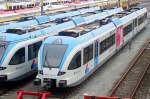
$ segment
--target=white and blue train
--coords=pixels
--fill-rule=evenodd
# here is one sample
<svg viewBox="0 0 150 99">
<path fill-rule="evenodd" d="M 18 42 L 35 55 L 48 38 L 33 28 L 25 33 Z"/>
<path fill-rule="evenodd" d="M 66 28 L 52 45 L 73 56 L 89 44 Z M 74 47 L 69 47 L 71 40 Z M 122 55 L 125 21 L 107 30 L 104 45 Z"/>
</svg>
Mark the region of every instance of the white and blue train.
<svg viewBox="0 0 150 99">
<path fill-rule="evenodd" d="M 35 82 L 36 85 L 40 85 L 43 87 L 49 87 L 47 88 L 56 87 L 71 87 L 75 86 L 79 84 L 83 81 L 102 65 L 105 62 L 126 44 L 139 32 L 144 28 L 147 22 L 147 9 L 145 8 L 133 8 L 128 10 L 127 10 L 110 17 L 108 17 L 103 20 L 95 21 L 88 24 L 81 25 L 74 28 L 59 32 L 59 36 L 52 36 L 47 38 L 42 44 L 39 51 L 38 58 L 38 74 L 34 82 Z"/>
<path fill-rule="evenodd" d="M 8 22 L 2 23 L 0 23 L 0 32 L 6 32 L 7 29 L 14 28 L 22 27 L 23 28 L 29 27 L 35 25 L 47 23 L 53 21 L 62 19 L 67 17 L 71 17 L 81 15 L 86 13 L 91 12 L 99 11 L 101 9 L 98 7 L 94 7 L 88 8 L 89 7 L 85 8 L 73 9 L 73 11 L 71 10 L 66 12 L 64 11 L 59 11 L 55 13 L 47 14 L 49 15 L 34 16 L 23 17 L 15 21 Z"/>
<path fill-rule="evenodd" d="M 77 16 L 70 18 L 64 18 L 60 21 L 56 21 L 50 22 L 44 24 L 33 26 L 26 28 L 7 29 L 6 33 L 0 33 L 0 82 L 7 81 L 16 81 L 28 76 L 34 73 L 37 69 L 36 64 L 37 66 L 37 58 L 38 52 L 43 40 L 47 38 L 48 36 L 57 35 L 61 31 L 63 31 L 67 29 L 74 28 L 79 25 L 88 23 L 96 20 L 100 20 L 107 17 L 117 13 L 122 12 L 122 10 L 121 8 L 117 8 L 115 9 L 111 9 L 103 12 L 99 11 L 96 13 L 91 13 L 91 12 L 83 14 L 79 16 Z"/>
</svg>

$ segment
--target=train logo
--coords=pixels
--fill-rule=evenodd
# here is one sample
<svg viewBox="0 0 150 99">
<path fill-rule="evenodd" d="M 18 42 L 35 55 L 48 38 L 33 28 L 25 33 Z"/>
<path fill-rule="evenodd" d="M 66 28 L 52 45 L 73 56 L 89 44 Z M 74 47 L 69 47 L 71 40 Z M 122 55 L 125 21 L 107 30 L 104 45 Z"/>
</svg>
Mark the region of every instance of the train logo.
<svg viewBox="0 0 150 99">
<path fill-rule="evenodd" d="M 90 70 L 90 68 L 88 64 L 86 65 L 85 74 L 89 72 Z"/>
<path fill-rule="evenodd" d="M 34 59 L 32 62 L 31 69 L 33 69 L 37 68 L 37 61 Z"/>
<path fill-rule="evenodd" d="M 123 31 L 123 27 L 121 26 L 117 28 L 116 33 L 116 47 L 119 48 L 120 48 L 122 41 L 122 37 L 123 39 L 122 35 Z"/>
</svg>

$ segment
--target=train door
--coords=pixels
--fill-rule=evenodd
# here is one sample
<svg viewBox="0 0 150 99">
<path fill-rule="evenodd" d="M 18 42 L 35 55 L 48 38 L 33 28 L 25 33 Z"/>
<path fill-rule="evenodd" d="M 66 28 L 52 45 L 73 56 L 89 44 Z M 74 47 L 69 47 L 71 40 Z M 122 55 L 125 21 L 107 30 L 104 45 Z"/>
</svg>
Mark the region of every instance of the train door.
<svg viewBox="0 0 150 99">
<path fill-rule="evenodd" d="M 38 52 L 40 47 L 42 43 L 42 41 L 38 41 L 38 42 L 31 44 L 28 46 L 28 63 L 27 63 L 29 70 L 32 70 L 33 71 L 37 69 L 37 62 L 38 64 L 37 60 Z"/>
<path fill-rule="evenodd" d="M 17 77 L 22 76 L 26 73 L 28 72 L 27 62 L 26 57 L 27 57 L 26 54 L 27 51 L 25 47 L 21 47 L 23 48 L 19 48 L 18 50 L 16 50 L 12 57 L 11 59 L 10 57 L 10 60 L 8 64 L 10 68 L 9 69 L 11 74 L 8 79 L 13 79 Z"/>
<path fill-rule="evenodd" d="M 145 14 L 145 26 L 147 23 L 147 11 Z"/>
<path fill-rule="evenodd" d="M 137 26 L 137 19 L 138 18 L 134 19 L 133 24 L 133 35 L 136 35 L 138 31 Z"/>
<path fill-rule="evenodd" d="M 80 64 L 82 64 L 82 55 L 81 51 L 80 51 L 76 53 L 72 58 L 68 67 L 68 73 L 69 75 L 67 76 L 72 76 L 72 81 L 71 79 L 70 83 L 73 83 L 80 80 L 84 75 L 83 70 L 84 67 Z"/>
<path fill-rule="evenodd" d="M 119 26 L 118 28 L 117 26 L 116 33 L 116 46 L 117 50 L 121 48 L 124 42 L 123 33 L 123 26 Z"/>
<path fill-rule="evenodd" d="M 143 28 L 145 24 L 144 23 L 144 19 L 145 21 L 144 15 L 141 15 L 138 19 L 138 32 L 140 32 Z"/>
<path fill-rule="evenodd" d="M 94 67 L 94 47 L 93 49 L 94 45 L 93 47 L 94 44 L 92 44 L 90 45 L 85 48 L 84 47 L 83 56 L 83 65 L 85 68 L 85 74 L 89 73 Z"/>
</svg>

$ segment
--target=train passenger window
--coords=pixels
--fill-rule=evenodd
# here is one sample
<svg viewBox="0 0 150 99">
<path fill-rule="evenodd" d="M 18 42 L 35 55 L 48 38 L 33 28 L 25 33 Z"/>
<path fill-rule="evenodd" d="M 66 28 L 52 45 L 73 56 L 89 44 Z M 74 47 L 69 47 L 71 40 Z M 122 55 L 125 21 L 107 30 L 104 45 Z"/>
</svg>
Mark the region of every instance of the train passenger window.
<svg viewBox="0 0 150 99">
<path fill-rule="evenodd" d="M 132 28 L 133 24 L 132 23 L 128 25 L 124 28 L 123 32 L 123 36 L 125 36 L 131 32 L 132 30 Z"/>
<path fill-rule="evenodd" d="M 13 6 L 13 10 L 16 10 L 16 6 Z"/>
<path fill-rule="evenodd" d="M 145 15 L 145 19 L 147 19 L 147 13 L 145 13 L 144 17 Z"/>
<path fill-rule="evenodd" d="M 138 25 L 141 25 L 144 21 L 144 16 L 143 16 L 139 18 L 138 21 Z"/>
<path fill-rule="evenodd" d="M 13 9 L 12 6 L 7 7 L 10 9 L 8 10 L 12 10 Z"/>
<path fill-rule="evenodd" d="M 95 57 L 99 56 L 98 55 L 98 46 L 99 44 L 97 40 L 95 43 Z"/>
<path fill-rule="evenodd" d="M 21 64 L 25 62 L 25 48 L 22 48 L 18 50 L 14 55 L 10 61 L 9 65 L 16 65 Z"/>
<path fill-rule="evenodd" d="M 134 21 L 134 27 L 137 27 L 137 23 L 138 23 L 136 18 Z"/>
<path fill-rule="evenodd" d="M 19 5 L 18 6 L 17 4 L 16 9 L 19 9 Z"/>
<path fill-rule="evenodd" d="M 85 64 L 90 61 L 93 57 L 93 44 L 89 45 L 88 47 L 84 48 L 84 56 L 83 60 L 84 64 Z"/>
<path fill-rule="evenodd" d="M 42 41 L 40 41 L 38 42 L 28 46 L 28 60 L 31 60 L 37 57 L 39 49 L 42 43 Z"/>
<path fill-rule="evenodd" d="M 113 35 L 107 38 L 100 43 L 100 52 L 99 50 L 100 53 L 98 54 L 101 54 L 111 47 L 111 46 L 115 44 L 115 34 L 113 34 Z"/>
<path fill-rule="evenodd" d="M 21 4 L 20 6 L 21 10 L 23 7 Z"/>
<path fill-rule="evenodd" d="M 73 70 L 78 68 L 81 67 L 81 51 L 77 53 L 73 58 L 69 65 L 68 70 Z"/>
</svg>

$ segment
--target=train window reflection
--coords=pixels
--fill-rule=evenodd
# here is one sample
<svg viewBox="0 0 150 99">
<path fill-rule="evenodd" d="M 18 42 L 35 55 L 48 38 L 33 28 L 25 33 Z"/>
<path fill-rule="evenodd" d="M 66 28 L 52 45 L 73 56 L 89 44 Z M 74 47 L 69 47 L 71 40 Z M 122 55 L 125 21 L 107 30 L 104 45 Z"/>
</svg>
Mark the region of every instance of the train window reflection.
<svg viewBox="0 0 150 99">
<path fill-rule="evenodd" d="M 68 70 L 73 70 L 79 68 L 81 65 L 81 51 L 77 53 L 73 58 L 70 64 L 69 65 Z"/>
<path fill-rule="evenodd" d="M 6 49 L 6 46 L 1 46 L 0 44 L 0 60 L 1 60 Z"/>
</svg>

